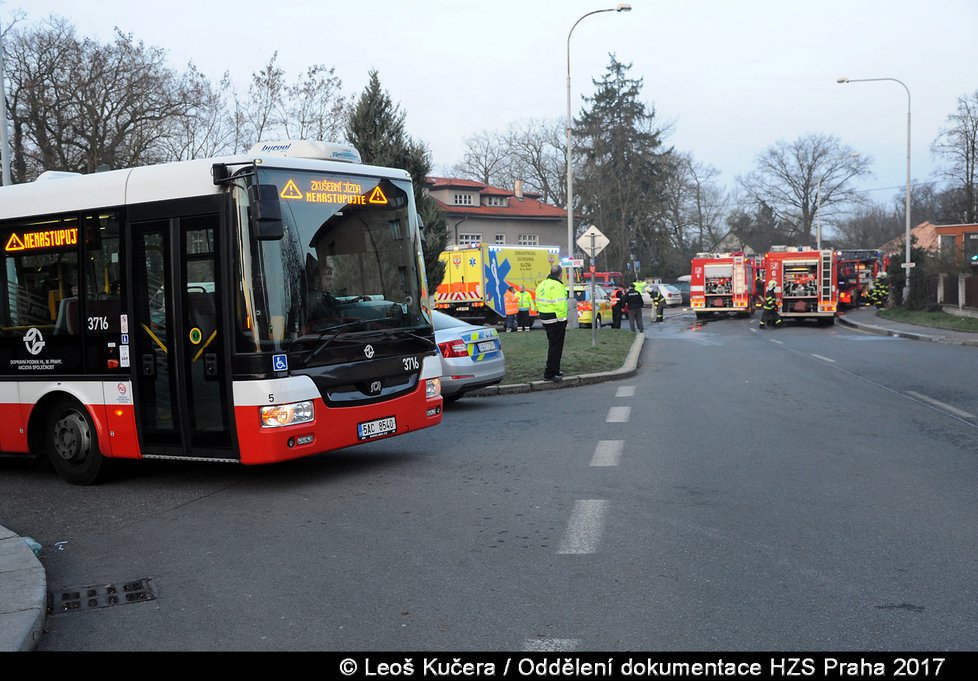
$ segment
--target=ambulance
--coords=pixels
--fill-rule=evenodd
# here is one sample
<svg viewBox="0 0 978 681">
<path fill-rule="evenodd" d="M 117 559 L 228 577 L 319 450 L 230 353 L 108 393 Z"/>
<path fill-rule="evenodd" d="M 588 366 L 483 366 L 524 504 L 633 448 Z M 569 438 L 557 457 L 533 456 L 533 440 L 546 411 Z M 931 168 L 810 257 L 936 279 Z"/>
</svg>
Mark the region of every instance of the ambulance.
<svg viewBox="0 0 978 681">
<path fill-rule="evenodd" d="M 504 296 L 508 286 L 523 287 L 535 297 L 536 286 L 550 274 L 551 267 L 560 261 L 559 246 L 513 246 L 494 244 L 482 244 L 469 247 L 454 248 L 441 253 L 438 258 L 445 263 L 445 275 L 435 294 L 435 307 L 443 312 L 467 321 L 495 324 L 506 320 Z M 537 314 L 533 309 L 531 319 Z"/>
</svg>

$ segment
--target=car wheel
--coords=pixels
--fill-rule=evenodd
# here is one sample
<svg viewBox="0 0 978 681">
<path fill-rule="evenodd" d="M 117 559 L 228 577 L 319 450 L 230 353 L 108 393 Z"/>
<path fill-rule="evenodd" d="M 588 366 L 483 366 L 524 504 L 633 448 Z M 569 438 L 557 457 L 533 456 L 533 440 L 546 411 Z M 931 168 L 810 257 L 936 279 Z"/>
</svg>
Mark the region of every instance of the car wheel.
<svg viewBox="0 0 978 681">
<path fill-rule="evenodd" d="M 80 485 L 88 485 L 96 482 L 103 478 L 108 468 L 106 460 L 100 453 L 94 425 L 86 409 L 74 400 L 62 399 L 55 403 L 49 412 L 45 432 L 45 445 L 49 459 L 61 478 L 70 483 Z"/>
</svg>

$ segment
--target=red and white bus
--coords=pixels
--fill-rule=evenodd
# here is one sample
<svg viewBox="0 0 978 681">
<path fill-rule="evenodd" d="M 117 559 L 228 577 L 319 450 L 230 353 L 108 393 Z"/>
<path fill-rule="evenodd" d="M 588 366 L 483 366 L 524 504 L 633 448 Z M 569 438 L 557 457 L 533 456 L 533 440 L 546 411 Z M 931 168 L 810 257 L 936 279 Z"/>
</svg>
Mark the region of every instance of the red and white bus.
<svg viewBox="0 0 978 681">
<path fill-rule="evenodd" d="M 97 481 L 110 458 L 168 458 L 259 464 L 297 458 L 433 426 L 441 422 L 440 370 L 425 283 L 420 230 L 410 176 L 404 171 L 362 165 L 355 148 L 320 142 L 288 141 L 256 145 L 248 154 L 81 175 L 47 172 L 33 182 L 0 188 L 0 234 L 5 270 L 0 297 L 0 452 L 49 456 L 61 477 L 79 485 Z"/>
</svg>

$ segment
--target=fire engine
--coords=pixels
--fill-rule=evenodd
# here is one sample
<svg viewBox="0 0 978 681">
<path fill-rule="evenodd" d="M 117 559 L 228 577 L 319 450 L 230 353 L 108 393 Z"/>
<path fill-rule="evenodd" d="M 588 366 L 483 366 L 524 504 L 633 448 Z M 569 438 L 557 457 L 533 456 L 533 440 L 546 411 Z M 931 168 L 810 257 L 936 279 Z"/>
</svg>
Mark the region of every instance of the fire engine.
<svg viewBox="0 0 978 681">
<path fill-rule="evenodd" d="M 742 252 L 734 253 L 699 253 L 691 260 L 690 303 L 698 319 L 704 319 L 716 313 L 731 314 L 741 317 L 748 317 L 754 314 L 754 296 L 755 264 L 753 259 Z"/>
<path fill-rule="evenodd" d="M 863 250 L 841 250 L 836 252 L 836 259 L 837 281 L 839 292 L 839 309 L 858 307 L 869 303 L 868 295 L 880 270 L 882 262 L 882 253 L 878 250 L 861 249 Z"/>
<path fill-rule="evenodd" d="M 779 314 L 785 318 L 816 319 L 819 324 L 833 325 L 838 304 L 838 294 L 835 251 L 831 250 L 817 250 L 800 247 L 774 246 L 764 257 L 766 283 L 774 279 Z"/>
</svg>

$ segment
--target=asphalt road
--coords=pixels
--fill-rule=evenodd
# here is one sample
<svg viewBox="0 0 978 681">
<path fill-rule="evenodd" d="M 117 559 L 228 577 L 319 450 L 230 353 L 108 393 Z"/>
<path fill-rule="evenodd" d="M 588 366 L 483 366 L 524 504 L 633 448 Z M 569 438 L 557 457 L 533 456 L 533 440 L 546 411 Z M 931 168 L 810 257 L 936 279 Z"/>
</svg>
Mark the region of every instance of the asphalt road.
<svg viewBox="0 0 978 681">
<path fill-rule="evenodd" d="M 845 328 L 790 327 L 763 333 L 754 320 L 724 320 L 701 324 L 683 314 L 649 326 L 640 371 L 626 380 L 571 389 L 492 398 L 465 398 L 448 409 L 442 427 L 280 466 L 246 469 L 218 465 L 142 462 L 128 466 L 109 484 L 82 488 L 65 485 L 51 472 L 0 460 L 0 524 L 39 541 L 54 603 L 84 587 L 146 580 L 153 600 L 51 613 L 39 650 L 349 650 L 974 650 L 974 556 L 978 554 L 978 405 L 976 349 L 862 334 Z"/>
</svg>

